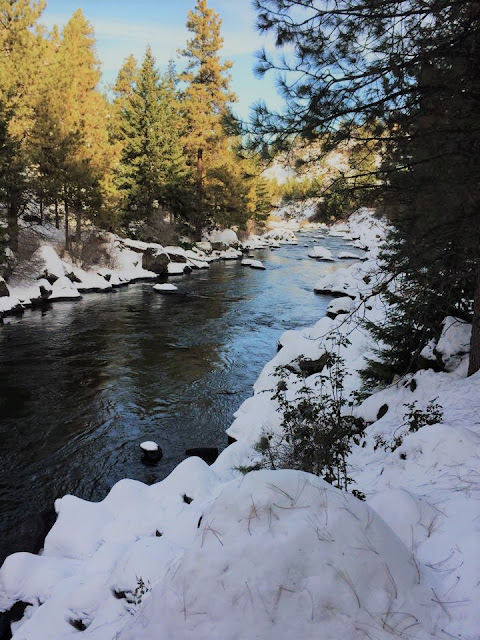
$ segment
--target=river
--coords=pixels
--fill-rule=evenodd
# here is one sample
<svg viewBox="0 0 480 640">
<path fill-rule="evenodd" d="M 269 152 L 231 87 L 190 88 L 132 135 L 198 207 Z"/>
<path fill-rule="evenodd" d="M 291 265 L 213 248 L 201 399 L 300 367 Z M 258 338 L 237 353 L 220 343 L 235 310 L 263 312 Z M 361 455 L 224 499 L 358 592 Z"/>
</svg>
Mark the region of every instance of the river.
<svg viewBox="0 0 480 640">
<path fill-rule="evenodd" d="M 242 401 L 252 393 L 252 386 L 265 363 L 274 356 L 278 339 L 285 330 L 313 324 L 324 315 L 330 298 L 313 294 L 312 287 L 321 275 L 346 263 L 323 263 L 307 258 L 305 244 L 313 245 L 313 237 L 299 234 L 299 245 L 254 252 L 265 264 L 267 271 L 252 270 L 236 261 L 213 263 L 209 269 L 169 280 L 177 284 L 182 295 L 165 297 L 154 291 L 150 283 L 133 284 L 113 294 L 88 294 L 81 301 L 57 303 L 44 311 L 28 310 L 21 319 L 10 319 L 0 330 L 0 509 L 0 562 L 13 551 L 38 551 L 48 527 L 53 523 L 53 500 L 68 493 L 90 500 L 101 500 L 117 480 L 127 477 L 151 484 L 162 479 L 184 458 L 185 448 L 196 446 L 227 446 L 225 431 Z M 164 451 L 164 457 L 155 467 L 143 464 L 138 444 L 144 440 L 156 440 Z M 315 241 L 337 252 L 345 247 L 344 241 L 333 237 Z"/>
</svg>

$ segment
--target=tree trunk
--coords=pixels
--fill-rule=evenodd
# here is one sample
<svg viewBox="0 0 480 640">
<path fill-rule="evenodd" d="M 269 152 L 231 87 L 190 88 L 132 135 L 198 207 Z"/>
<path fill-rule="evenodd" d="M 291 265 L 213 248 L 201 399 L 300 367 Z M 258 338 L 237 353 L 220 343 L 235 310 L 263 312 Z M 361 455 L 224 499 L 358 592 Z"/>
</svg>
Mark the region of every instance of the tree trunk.
<svg viewBox="0 0 480 640">
<path fill-rule="evenodd" d="M 75 239 L 76 243 L 80 243 L 81 239 L 82 214 L 81 205 L 77 204 L 75 213 L 76 219 L 76 228 Z"/>
<path fill-rule="evenodd" d="M 69 214 L 68 204 L 66 200 L 64 203 L 65 218 L 64 216 L 65 224 L 65 246 L 68 251 L 69 248 L 70 241 L 69 232 L 69 222 L 68 218 Z"/>
<path fill-rule="evenodd" d="M 203 224 L 202 215 L 202 208 L 204 192 L 204 177 L 203 154 L 203 149 L 199 148 L 197 152 L 197 182 L 196 186 L 197 196 L 197 211 L 195 217 L 195 239 L 197 242 L 201 241 Z"/>
<path fill-rule="evenodd" d="M 477 266 L 477 279 L 474 300 L 474 305 L 472 327 L 472 332 L 470 346 L 469 366 L 468 371 L 468 376 L 472 375 L 480 370 L 480 260 Z"/>
<path fill-rule="evenodd" d="M 60 227 L 59 215 L 58 206 L 58 202 L 56 199 L 54 204 L 55 218 L 55 225 L 58 230 Z"/>
<path fill-rule="evenodd" d="M 14 252 L 18 252 L 18 235 L 19 237 L 18 219 L 20 208 L 20 200 L 17 194 L 13 194 L 10 198 L 7 213 L 7 230 L 9 238 L 9 247 Z"/>
</svg>

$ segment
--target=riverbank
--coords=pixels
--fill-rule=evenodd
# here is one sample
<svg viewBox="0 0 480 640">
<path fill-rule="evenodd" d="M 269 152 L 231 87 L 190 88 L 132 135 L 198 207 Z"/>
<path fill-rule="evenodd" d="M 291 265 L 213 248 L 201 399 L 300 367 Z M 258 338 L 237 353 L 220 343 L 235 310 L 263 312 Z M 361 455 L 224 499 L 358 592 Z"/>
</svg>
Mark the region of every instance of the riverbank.
<svg viewBox="0 0 480 640">
<path fill-rule="evenodd" d="M 353 219 L 351 230 L 340 229 L 336 232 L 370 239 L 370 259 L 311 284 L 319 292 L 338 287 L 335 314 L 350 302 L 355 304 L 353 312 L 320 319 L 312 328 L 285 332 L 278 355 L 266 365 L 254 388 L 254 395 L 243 403 L 228 433 L 238 441 L 226 449 L 210 468 L 196 457 L 182 462 L 165 481 L 149 486 L 128 479 L 118 483 L 101 503 L 89 503 L 68 495 L 56 502 L 58 520 L 46 538 L 43 556 L 18 553 L 8 559 L 1 571 L 2 606 L 8 608 L 16 599 L 31 603 L 13 637 L 31 640 L 69 637 L 81 628 L 91 638 L 230 638 L 254 635 L 260 638 L 317 638 L 320 631 L 325 638 L 474 638 L 480 623 L 476 595 L 479 564 L 475 541 L 478 534 L 478 487 L 480 375 L 465 379 L 465 345 L 468 341 L 468 326 L 447 319 L 443 336 L 424 356 L 442 362 L 444 371 L 422 370 L 355 405 L 354 414 L 369 424 L 359 445 L 354 447 L 348 462 L 355 488 L 367 496 L 364 503 L 310 475 L 292 471 L 257 471 L 244 476 L 237 469 L 259 462 L 255 445 L 263 433 L 278 430 L 280 413 L 272 392 L 277 378 L 276 366 L 290 364 L 300 356 L 315 362 L 329 347 L 332 331 L 348 338 L 351 344 L 340 349 L 347 368 L 346 394 L 359 388 L 358 371 L 375 346 L 359 322 L 365 315 L 379 322 L 388 310 L 372 293 L 375 283 L 375 251 L 380 231 L 366 215 Z M 442 407 L 442 419 L 413 431 L 408 430 L 407 405 L 416 402 L 423 411 L 433 399 Z M 286 381 L 290 395 L 298 388 L 299 378 L 292 370 Z M 384 445 L 400 434 L 403 442 L 393 450 Z M 305 378 L 313 388 L 316 375 Z"/>
<path fill-rule="evenodd" d="M 260 236 L 252 236 L 244 243 L 240 242 L 235 232 L 231 230 L 212 232 L 203 242 L 193 245 L 191 249 L 185 249 L 179 246 L 164 246 L 120 237 L 114 234 L 95 230 L 84 233 L 88 237 L 79 248 L 74 244 L 70 251 L 65 250 L 65 234 L 50 223 L 42 225 L 23 225 L 20 234 L 20 255 L 14 259 L 13 273 L 6 283 L 0 278 L 0 319 L 11 316 L 21 315 L 26 308 L 42 306 L 60 301 L 80 299 L 84 295 L 90 293 L 114 293 L 117 288 L 141 281 L 163 281 L 170 277 L 208 268 L 212 262 L 222 260 L 239 260 L 249 250 L 277 248 L 283 244 L 295 244 L 297 240 L 292 228 L 299 228 L 294 224 L 284 223 Z"/>
</svg>

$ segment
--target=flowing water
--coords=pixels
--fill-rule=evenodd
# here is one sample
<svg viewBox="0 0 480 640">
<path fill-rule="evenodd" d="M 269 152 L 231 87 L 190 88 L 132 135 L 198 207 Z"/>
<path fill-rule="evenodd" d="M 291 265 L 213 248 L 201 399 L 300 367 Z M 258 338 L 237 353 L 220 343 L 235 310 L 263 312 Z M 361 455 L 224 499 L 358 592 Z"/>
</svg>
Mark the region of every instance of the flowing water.
<svg viewBox="0 0 480 640">
<path fill-rule="evenodd" d="M 114 483 L 126 476 L 149 484 L 162 479 L 184 458 L 186 448 L 197 446 L 227 446 L 225 431 L 242 401 L 252 393 L 252 386 L 265 363 L 274 356 L 278 339 L 285 330 L 310 325 L 323 316 L 330 298 L 313 294 L 312 286 L 321 275 L 345 263 L 321 263 L 307 258 L 304 243 L 313 244 L 313 238 L 300 235 L 300 246 L 285 246 L 275 251 L 257 251 L 255 256 L 263 260 L 267 271 L 257 271 L 233 262 L 213 263 L 210 269 L 170 279 L 178 285 L 182 295 L 164 296 L 154 291 L 151 283 L 134 284 L 113 294 L 88 294 L 79 302 L 57 303 L 45 311 L 27 311 L 21 319 L 11 319 L 0 331 L 0 563 L 5 555 L 19 550 L 38 551 L 48 527 L 52 525 L 54 499 L 70 493 L 92 501 L 102 500 Z M 155 466 L 146 466 L 142 461 L 138 444 L 145 440 L 156 440 L 164 451 L 164 458 Z M 340 238 L 326 238 L 320 242 L 335 252 L 346 247 Z"/>
</svg>

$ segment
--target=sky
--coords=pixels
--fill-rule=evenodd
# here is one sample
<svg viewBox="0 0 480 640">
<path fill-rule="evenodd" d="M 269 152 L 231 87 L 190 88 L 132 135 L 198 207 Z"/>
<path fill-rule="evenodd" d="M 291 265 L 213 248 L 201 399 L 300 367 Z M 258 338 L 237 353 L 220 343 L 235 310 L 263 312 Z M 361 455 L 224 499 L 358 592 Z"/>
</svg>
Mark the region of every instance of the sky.
<svg viewBox="0 0 480 640">
<path fill-rule="evenodd" d="M 194 7 L 196 0 L 47 0 L 47 6 L 40 21 L 50 29 L 55 24 L 61 28 L 79 7 L 93 26 L 97 43 L 97 54 L 102 63 L 104 86 L 113 84 L 119 69 L 127 56 L 133 54 L 138 60 L 142 59 L 147 45 L 150 44 L 160 69 L 166 69 L 169 59 L 175 58 L 177 50 L 184 47 L 189 35 L 185 25 L 188 11 Z M 252 71 L 256 61 L 255 52 L 264 45 L 272 49 L 271 40 L 261 36 L 255 29 L 256 14 L 249 0 L 209 0 L 208 5 L 218 13 L 222 20 L 221 32 L 225 42 L 220 55 L 234 62 L 231 87 L 238 97 L 238 102 L 234 107 L 234 112 L 244 119 L 248 117 L 250 106 L 260 99 L 264 100 L 273 109 L 281 107 L 281 99 L 277 94 L 273 75 L 258 79 Z"/>
</svg>

